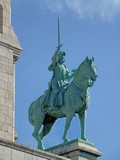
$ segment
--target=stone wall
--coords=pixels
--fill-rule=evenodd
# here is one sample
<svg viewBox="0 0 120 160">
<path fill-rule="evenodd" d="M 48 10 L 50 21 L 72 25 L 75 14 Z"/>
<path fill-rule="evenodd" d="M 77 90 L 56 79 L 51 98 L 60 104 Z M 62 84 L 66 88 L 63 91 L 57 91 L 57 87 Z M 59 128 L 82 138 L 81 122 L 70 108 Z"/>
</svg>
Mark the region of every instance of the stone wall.
<svg viewBox="0 0 120 160">
<path fill-rule="evenodd" d="M 14 106 L 15 101 L 14 99 L 15 95 L 14 91 L 15 85 L 15 62 L 18 58 L 22 50 L 19 43 L 15 33 L 11 24 L 11 0 L 0 0 L 0 138 L 1 138 L 14 141 L 14 117 Z"/>
<path fill-rule="evenodd" d="M 13 131 L 14 133 L 14 70 L 13 55 L 13 51 L 3 46 L 0 46 L 0 138 L 6 138 L 4 139 L 14 140 Z"/>
<path fill-rule="evenodd" d="M 10 141 L 3 141 L 1 138 L 0 140 L 0 160 L 70 160 L 70 159 L 63 157 L 50 153 L 43 151 L 31 148 L 32 147 L 27 147 Z"/>
</svg>

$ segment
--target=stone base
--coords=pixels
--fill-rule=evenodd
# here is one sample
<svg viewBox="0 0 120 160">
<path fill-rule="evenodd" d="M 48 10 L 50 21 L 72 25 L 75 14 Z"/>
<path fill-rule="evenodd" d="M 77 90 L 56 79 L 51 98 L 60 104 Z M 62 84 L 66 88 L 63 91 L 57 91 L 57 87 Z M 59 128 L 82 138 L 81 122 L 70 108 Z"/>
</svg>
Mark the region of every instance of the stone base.
<svg viewBox="0 0 120 160">
<path fill-rule="evenodd" d="M 36 149 L 22 145 L 16 143 L 11 141 L 0 139 L 0 160 L 70 160 L 70 159 L 56 155 L 52 153 L 50 153 Z"/>
<path fill-rule="evenodd" d="M 46 151 L 62 156 L 69 158 L 72 160 L 97 160 L 98 157 L 102 155 L 102 153 L 98 151 L 96 147 L 95 148 L 94 144 L 92 144 L 89 142 L 83 141 L 85 140 L 76 139 L 71 141 L 70 141 L 66 143 L 62 144 L 46 149 Z"/>
</svg>

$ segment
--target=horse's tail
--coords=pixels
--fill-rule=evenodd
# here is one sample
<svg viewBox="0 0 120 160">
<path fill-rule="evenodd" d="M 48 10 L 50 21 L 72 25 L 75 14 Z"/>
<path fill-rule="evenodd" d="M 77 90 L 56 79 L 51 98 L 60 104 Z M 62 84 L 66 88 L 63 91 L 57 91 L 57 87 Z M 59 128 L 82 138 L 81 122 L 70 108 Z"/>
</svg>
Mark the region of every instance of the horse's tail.
<svg viewBox="0 0 120 160">
<path fill-rule="evenodd" d="M 34 119 L 33 118 L 34 114 L 33 111 L 34 113 L 33 108 L 33 103 L 35 102 L 32 102 L 29 108 L 28 114 L 28 118 L 31 125 L 34 125 Z"/>
</svg>

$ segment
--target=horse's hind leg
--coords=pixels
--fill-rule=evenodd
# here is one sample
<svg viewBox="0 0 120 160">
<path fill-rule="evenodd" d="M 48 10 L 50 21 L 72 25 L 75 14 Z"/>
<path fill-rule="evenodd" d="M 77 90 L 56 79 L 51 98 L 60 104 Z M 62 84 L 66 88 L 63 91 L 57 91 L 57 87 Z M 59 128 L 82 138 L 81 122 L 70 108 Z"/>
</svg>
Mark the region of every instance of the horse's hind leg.
<svg viewBox="0 0 120 160">
<path fill-rule="evenodd" d="M 43 120 L 38 118 L 35 120 L 34 127 L 34 132 L 32 134 L 33 137 L 37 140 L 38 144 L 38 149 L 43 149 L 42 142 L 38 135 L 38 133 L 42 125 L 43 121 Z"/>
<path fill-rule="evenodd" d="M 42 140 L 51 130 L 54 123 L 55 122 L 52 123 L 44 124 L 43 128 L 40 134 L 39 133 L 39 138 Z"/>
</svg>

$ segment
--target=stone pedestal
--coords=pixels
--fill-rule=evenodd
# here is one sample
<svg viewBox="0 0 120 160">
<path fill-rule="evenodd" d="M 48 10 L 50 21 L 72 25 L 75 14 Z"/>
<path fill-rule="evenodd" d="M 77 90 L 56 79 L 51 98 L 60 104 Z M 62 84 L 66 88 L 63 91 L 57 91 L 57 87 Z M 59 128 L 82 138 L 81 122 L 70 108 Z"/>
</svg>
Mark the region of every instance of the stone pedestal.
<svg viewBox="0 0 120 160">
<path fill-rule="evenodd" d="M 99 156 L 100 157 L 102 154 L 102 153 L 98 151 L 94 144 L 92 144 L 88 142 L 78 139 L 74 139 L 76 140 L 73 140 L 69 142 L 65 143 L 67 144 L 62 144 L 46 149 L 46 151 L 62 156 L 69 158 L 72 160 L 97 160 Z"/>
</svg>

